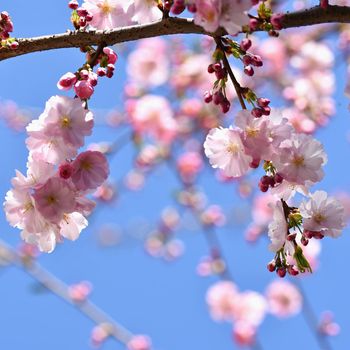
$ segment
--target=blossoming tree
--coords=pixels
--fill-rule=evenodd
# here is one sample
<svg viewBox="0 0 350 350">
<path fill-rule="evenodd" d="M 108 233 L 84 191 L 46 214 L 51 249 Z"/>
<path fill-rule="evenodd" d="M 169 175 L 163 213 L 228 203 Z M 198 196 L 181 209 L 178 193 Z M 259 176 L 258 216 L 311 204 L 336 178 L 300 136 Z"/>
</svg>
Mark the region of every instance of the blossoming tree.
<svg viewBox="0 0 350 350">
<path fill-rule="evenodd" d="M 217 276 L 221 279 L 208 287 L 206 299 L 211 317 L 217 321 L 228 321 L 233 327 L 233 339 L 236 344 L 262 350 L 265 342 L 257 334 L 267 312 L 280 318 L 290 317 L 301 312 L 307 321 L 320 349 L 332 349 L 327 336 L 338 334 L 339 327 L 328 313 L 318 321 L 300 279 L 317 269 L 321 240 L 339 237 L 346 225 L 348 197 L 331 195 L 317 187 L 326 175 L 324 169 L 328 159 L 324 146 L 314 135 L 336 112 L 333 96 L 334 74 L 334 53 L 325 40 L 329 35 L 340 34 L 337 50 L 347 58 L 349 51 L 349 35 L 350 9 L 344 0 L 332 5 L 324 0 L 312 7 L 308 2 L 287 2 L 248 0 L 85 0 L 81 3 L 71 0 L 68 4 L 73 29 L 61 34 L 21 39 L 11 36 L 15 30 L 11 15 L 5 11 L 0 14 L 0 61 L 40 51 L 76 47 L 83 53 L 82 63 L 57 77 L 57 94 L 50 96 L 39 114 L 26 115 L 12 102 L 0 101 L 0 114 L 9 127 L 26 133 L 27 162 L 25 172 L 16 170 L 4 200 L 4 210 L 8 223 L 19 230 L 23 245 L 16 250 L 2 242 L 1 256 L 5 265 L 19 265 L 49 290 L 74 305 L 96 323 L 91 336 L 92 344 L 99 347 L 109 337 L 115 338 L 130 350 L 147 350 L 154 347 L 147 335 L 135 335 L 115 321 L 89 300 L 91 285 L 86 282 L 67 286 L 39 265 L 36 252 L 52 253 L 64 239 L 76 241 L 104 202 L 113 205 L 122 191 L 140 191 L 146 179 L 164 165 L 176 177 L 177 191 L 172 207 L 163 211 L 156 228 L 143 237 L 145 249 L 152 256 L 172 260 L 183 254 L 183 243 L 176 237 L 177 231 L 186 230 L 186 213 L 190 216 L 207 240 L 210 253 L 198 263 L 197 272 L 202 276 Z M 270 258 L 266 269 L 279 278 L 268 284 L 265 295 L 256 291 L 240 289 L 229 264 L 224 258 L 218 234 L 219 230 L 234 227 L 233 216 L 225 212 L 225 205 L 211 205 L 205 200 L 207 189 L 201 178 L 212 180 L 215 175 L 220 186 L 236 188 L 242 201 L 247 201 L 252 212 L 252 222 L 244 234 L 249 243 L 267 236 Z M 127 80 L 123 90 L 123 107 L 108 113 L 103 123 L 116 133 L 126 129 L 126 135 L 106 144 L 86 144 L 87 137 L 93 134 L 100 112 L 93 112 L 94 98 L 103 81 L 119 77 L 123 68 L 118 57 L 126 59 Z M 135 156 L 128 153 L 131 168 L 122 181 L 113 182 L 111 176 L 121 173 L 108 164 L 127 142 L 133 143 Z M 100 233 L 108 246 L 115 233 Z M 152 200 L 164 189 L 159 178 Z M 197 34 L 201 36 L 169 37 L 176 34 Z M 133 46 L 114 46 L 136 40 Z M 260 263 L 258 273 L 268 273 Z M 245 216 L 241 212 L 236 221 Z"/>
</svg>

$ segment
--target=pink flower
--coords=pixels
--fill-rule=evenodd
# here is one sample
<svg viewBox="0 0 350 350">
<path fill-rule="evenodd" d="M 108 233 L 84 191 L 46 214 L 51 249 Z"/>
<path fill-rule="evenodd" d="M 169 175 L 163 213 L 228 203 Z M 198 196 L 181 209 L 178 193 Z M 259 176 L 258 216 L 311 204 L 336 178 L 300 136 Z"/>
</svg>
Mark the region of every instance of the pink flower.
<svg viewBox="0 0 350 350">
<path fill-rule="evenodd" d="M 177 168 L 182 178 L 186 181 L 192 181 L 202 168 L 203 166 L 203 161 L 202 157 L 199 153 L 195 152 L 187 152 L 180 156 L 177 161 Z"/>
<path fill-rule="evenodd" d="M 62 221 L 60 223 L 60 235 L 70 240 L 76 240 L 79 236 L 82 230 L 88 226 L 88 222 L 84 216 L 80 213 L 78 212 L 74 212 L 69 214 L 64 214 Z"/>
<path fill-rule="evenodd" d="M 110 48 L 109 47 L 105 47 L 103 50 L 103 53 L 107 55 L 108 59 L 108 64 L 115 64 L 117 62 L 118 58 L 117 54 Z"/>
<path fill-rule="evenodd" d="M 298 289 L 290 282 L 281 280 L 277 280 L 269 284 L 266 291 L 266 296 L 269 306 L 269 312 L 277 317 L 284 318 L 296 315 L 301 311 L 302 305 L 302 296 Z"/>
<path fill-rule="evenodd" d="M 252 160 L 251 156 L 247 155 L 241 140 L 241 135 L 239 131 L 235 129 L 221 128 L 216 128 L 211 130 L 207 136 L 204 146 L 205 153 L 208 158 L 210 163 L 214 168 L 218 168 L 223 170 L 226 176 L 239 177 L 245 174 L 249 168 L 249 164 Z"/>
<path fill-rule="evenodd" d="M 132 22 L 131 18 L 132 14 L 132 0 L 84 0 L 82 7 L 86 9 L 93 17 L 92 21 L 89 24 L 97 29 L 105 30 L 127 26 L 131 24 Z"/>
<path fill-rule="evenodd" d="M 133 21 L 135 21 L 139 24 L 143 24 L 157 21 L 162 19 L 162 13 L 158 7 L 156 2 L 153 0 L 134 0 L 134 15 L 132 18 Z"/>
<path fill-rule="evenodd" d="M 287 140 L 282 143 L 279 153 L 273 161 L 278 171 L 283 177 L 285 179 L 290 182 L 302 185 L 306 185 L 320 181 L 323 177 L 324 173 L 321 167 L 326 163 L 327 157 L 324 151 L 321 143 L 309 135 L 301 134 L 294 134 L 290 140 Z"/>
<path fill-rule="evenodd" d="M 77 79 L 76 75 L 73 73 L 69 72 L 67 73 L 61 77 L 57 84 L 58 89 L 63 90 L 68 90 L 72 88 L 75 83 L 76 83 Z"/>
<path fill-rule="evenodd" d="M 53 223 L 58 223 L 63 219 L 63 215 L 74 211 L 76 205 L 75 202 L 75 194 L 69 186 L 63 179 L 59 178 L 50 178 L 44 185 L 34 191 L 33 197 L 35 201 L 35 207 L 46 220 Z"/>
<path fill-rule="evenodd" d="M 233 331 L 233 338 L 236 343 L 241 346 L 251 346 L 254 344 L 256 335 L 256 327 L 255 327 L 248 323 L 243 321 L 239 321 L 234 324 Z"/>
<path fill-rule="evenodd" d="M 89 99 L 94 92 L 94 89 L 90 81 L 88 80 L 79 80 L 74 86 L 74 90 L 77 96 L 82 100 Z"/>
<path fill-rule="evenodd" d="M 148 336 L 144 335 L 135 335 L 128 341 L 127 345 L 127 349 L 130 350 L 150 350 L 152 345 L 151 343 L 151 339 Z"/>
<path fill-rule="evenodd" d="M 107 178 L 109 174 L 109 168 L 107 160 L 105 156 L 101 152 L 95 151 L 87 151 L 78 155 L 78 157 L 73 161 L 72 166 L 74 170 L 71 177 L 76 189 L 80 191 L 84 191 L 90 189 L 95 189 L 103 183 Z"/>
<path fill-rule="evenodd" d="M 210 32 L 215 32 L 218 28 L 220 23 L 221 5 L 222 0 L 196 0 L 195 3 L 197 10 L 194 19 L 196 24 L 202 26 L 206 30 Z"/>
<path fill-rule="evenodd" d="M 53 96 L 47 101 L 45 109 L 38 119 L 28 125 L 27 130 L 29 136 L 26 142 L 29 149 L 36 159 L 40 158 L 44 161 L 55 164 L 57 164 L 66 159 L 74 158 L 77 152 L 77 148 L 81 147 L 84 143 L 84 138 L 91 134 L 93 124 L 92 113 L 83 108 L 81 100 L 61 96 Z"/>
<path fill-rule="evenodd" d="M 236 301 L 239 295 L 237 287 L 232 282 L 228 281 L 220 281 L 211 286 L 208 290 L 206 296 L 206 300 L 209 307 L 210 313 L 213 319 L 217 321 L 228 321 L 232 320 L 235 311 Z"/>
<path fill-rule="evenodd" d="M 161 96 L 153 95 L 146 95 L 136 101 L 134 107 L 131 111 L 130 118 L 132 124 L 136 132 L 142 134 L 148 134 L 156 139 L 156 140 L 167 144 L 173 141 L 176 136 L 178 128 L 178 124 L 174 118 L 172 109 L 167 99 Z"/>
<path fill-rule="evenodd" d="M 268 227 L 268 235 L 271 241 L 269 248 L 271 251 L 276 252 L 283 247 L 292 254 L 294 253 L 294 248 L 293 244 L 289 241 L 287 241 L 287 236 L 289 232 L 288 229 L 288 225 L 284 213 L 282 203 L 281 201 L 277 201 L 274 205 L 273 220 Z"/>
<path fill-rule="evenodd" d="M 84 281 L 80 282 L 80 283 L 69 286 L 68 291 L 68 293 L 71 299 L 75 302 L 84 302 L 87 298 L 91 292 L 92 288 L 92 284 L 86 281 Z"/>
<path fill-rule="evenodd" d="M 345 213 L 344 208 L 340 202 L 333 197 L 328 197 L 327 193 L 323 191 L 317 191 L 311 195 L 309 201 L 301 203 L 300 212 L 303 217 L 303 226 L 305 230 L 320 232 L 324 235 L 335 238 L 339 236 L 342 230 L 345 226 Z"/>
<path fill-rule="evenodd" d="M 139 86 L 143 87 L 154 86 L 158 86 L 164 84 L 167 80 L 169 76 L 169 60 L 166 54 L 166 49 L 165 40 L 158 38 L 144 39 L 138 46 L 128 57 L 128 61 L 127 70 L 129 78 Z"/>
</svg>

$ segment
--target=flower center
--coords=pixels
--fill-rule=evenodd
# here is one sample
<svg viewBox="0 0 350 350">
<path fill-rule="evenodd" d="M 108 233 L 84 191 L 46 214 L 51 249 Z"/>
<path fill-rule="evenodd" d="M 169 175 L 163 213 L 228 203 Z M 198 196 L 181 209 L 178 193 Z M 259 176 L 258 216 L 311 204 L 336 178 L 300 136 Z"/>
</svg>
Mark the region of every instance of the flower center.
<svg viewBox="0 0 350 350">
<path fill-rule="evenodd" d="M 64 128 L 69 128 L 71 125 L 71 119 L 66 115 L 64 115 L 61 120 L 61 126 Z"/>
<path fill-rule="evenodd" d="M 100 5 L 99 6 L 103 14 L 103 15 L 107 15 L 111 13 L 113 9 L 113 7 L 107 2 L 109 1 L 104 1 L 104 3 Z"/>
<path fill-rule="evenodd" d="M 228 153 L 237 154 L 239 150 L 239 146 L 237 144 L 231 143 L 227 146 L 227 148 L 226 149 Z"/>
<path fill-rule="evenodd" d="M 29 212 L 28 211 L 33 209 L 34 207 L 32 203 L 33 202 L 28 202 L 24 205 L 24 209 L 23 213 Z"/>
<path fill-rule="evenodd" d="M 318 213 L 317 214 L 313 216 L 313 219 L 316 223 L 321 224 L 325 219 L 325 218 L 322 214 Z"/>
<path fill-rule="evenodd" d="M 54 195 L 48 195 L 46 198 L 47 204 L 50 205 L 56 203 L 56 199 Z"/>
<path fill-rule="evenodd" d="M 92 168 L 92 164 L 88 161 L 86 160 L 82 160 L 80 163 L 80 169 L 88 171 Z"/>
<path fill-rule="evenodd" d="M 258 135 L 259 131 L 259 129 L 256 129 L 248 127 L 246 130 L 246 133 L 248 137 L 256 137 Z"/>
<path fill-rule="evenodd" d="M 304 166 L 304 157 L 302 156 L 295 156 L 292 162 L 296 167 L 299 167 Z"/>
</svg>

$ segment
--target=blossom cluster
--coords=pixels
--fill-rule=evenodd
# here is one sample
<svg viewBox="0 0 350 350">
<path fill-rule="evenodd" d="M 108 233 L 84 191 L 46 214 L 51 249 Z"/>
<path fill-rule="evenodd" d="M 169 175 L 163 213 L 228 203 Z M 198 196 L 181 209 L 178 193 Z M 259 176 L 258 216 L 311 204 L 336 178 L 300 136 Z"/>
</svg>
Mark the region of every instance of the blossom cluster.
<svg viewBox="0 0 350 350">
<path fill-rule="evenodd" d="M 27 126 L 28 137 L 26 141 L 29 152 L 26 177 L 18 170 L 12 181 L 13 188 L 7 192 L 4 205 L 7 219 L 11 225 L 22 230 L 22 239 L 29 243 L 37 245 L 41 251 L 50 252 L 55 248 L 56 242 L 60 242 L 63 237 L 72 240 L 77 239 L 82 229 L 88 225 L 87 218 L 96 204 L 85 196 L 93 191 L 105 181 L 109 173 L 107 160 L 101 152 L 95 151 L 86 151 L 78 154 L 78 149 L 83 146 L 85 137 L 90 135 L 94 123 L 92 113 L 85 108 L 81 100 L 60 96 L 53 96 L 47 102 L 44 112 Z"/>
<path fill-rule="evenodd" d="M 299 290 L 290 282 L 277 280 L 268 285 L 265 295 L 252 291 L 239 291 L 237 286 L 232 281 L 221 281 L 216 283 L 209 288 L 207 292 L 206 299 L 212 318 L 217 321 L 233 322 L 233 336 L 238 345 L 245 346 L 254 346 L 257 329 L 264 319 L 267 312 L 277 317 L 282 318 L 292 317 L 301 311 L 302 303 L 302 296 Z"/>
<path fill-rule="evenodd" d="M 94 64 L 98 64 L 100 65 L 95 74 L 91 63 L 92 57 L 97 54 L 95 50 L 91 49 L 87 52 L 87 61 L 76 73 L 68 72 L 61 77 L 56 86 L 61 90 L 69 90 L 73 87 L 76 94 L 80 99 L 85 100 L 89 99 L 94 92 L 94 88 L 98 83 L 98 77 L 102 77 L 105 76 L 109 78 L 113 77 L 115 68 L 115 63 L 117 62 L 118 58 L 117 54 L 111 49 L 107 47 L 104 47 L 101 54 L 96 57 Z"/>
<path fill-rule="evenodd" d="M 235 125 L 228 128 L 215 128 L 210 131 L 204 144 L 205 153 L 213 167 L 222 169 L 225 175 L 231 177 L 240 177 L 246 174 L 250 168 L 257 168 L 262 159 L 264 163 L 265 174 L 258 184 L 263 193 L 271 189 L 272 195 L 280 200 L 274 202 L 273 221 L 269 224 L 270 249 L 276 253 L 275 260 L 268 265 L 269 271 L 276 271 L 282 278 L 287 272 L 293 275 L 312 270 L 303 253 L 301 246 L 306 246 L 311 238 L 321 239 L 325 236 L 338 237 L 345 225 L 344 207 L 334 198 L 330 197 L 323 191 L 317 191 L 311 195 L 308 189 L 323 178 L 324 173 L 322 168 L 327 160 L 322 144 L 310 135 L 298 133 L 278 111 L 272 111 L 270 116 L 263 116 L 255 117 L 249 110 L 242 110 L 235 116 Z M 298 191 L 310 199 L 301 204 L 299 209 L 287 205 L 286 201 L 290 199 Z M 287 256 L 292 257 L 287 261 Z"/>
<path fill-rule="evenodd" d="M 12 49 L 17 49 L 18 45 L 18 43 L 15 39 L 11 38 L 10 39 L 10 34 L 13 30 L 13 24 L 10 16 L 7 11 L 2 11 L 0 14 L 0 49 L 3 47 L 8 47 Z"/>
</svg>

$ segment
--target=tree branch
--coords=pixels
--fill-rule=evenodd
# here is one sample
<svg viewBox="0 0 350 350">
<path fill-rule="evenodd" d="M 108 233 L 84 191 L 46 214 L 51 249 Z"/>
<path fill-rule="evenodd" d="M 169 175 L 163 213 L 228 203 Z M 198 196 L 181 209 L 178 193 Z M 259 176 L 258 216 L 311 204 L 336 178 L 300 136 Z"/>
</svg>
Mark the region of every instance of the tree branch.
<svg viewBox="0 0 350 350">
<path fill-rule="evenodd" d="M 13 57 L 34 52 L 63 48 L 68 48 L 85 46 L 90 45 L 98 45 L 103 42 L 110 46 L 119 43 L 159 36 L 178 34 L 201 34 L 215 37 L 219 37 L 227 34 L 225 30 L 220 28 L 214 33 L 210 33 L 194 23 L 193 19 L 185 18 L 166 18 L 158 22 L 144 25 L 139 25 L 127 27 L 104 31 L 99 30 L 86 32 L 74 31 L 69 31 L 65 33 L 39 37 L 18 39 L 19 47 L 15 50 L 3 47 L 0 51 L 0 61 Z M 284 29 L 326 23 L 350 23 L 350 7 L 334 6 L 330 5 L 325 9 L 317 6 L 304 10 L 285 14 L 282 25 Z"/>
</svg>

